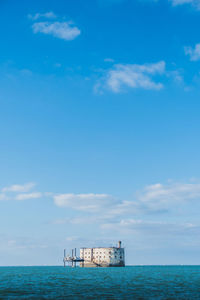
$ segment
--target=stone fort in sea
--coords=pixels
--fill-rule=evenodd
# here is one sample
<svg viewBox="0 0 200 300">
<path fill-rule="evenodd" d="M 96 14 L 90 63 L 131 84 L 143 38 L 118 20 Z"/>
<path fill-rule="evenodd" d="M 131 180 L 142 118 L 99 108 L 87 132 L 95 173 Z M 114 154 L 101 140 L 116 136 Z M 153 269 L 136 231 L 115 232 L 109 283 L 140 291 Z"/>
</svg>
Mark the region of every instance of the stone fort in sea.
<svg viewBox="0 0 200 300">
<path fill-rule="evenodd" d="M 72 251 L 72 255 L 70 256 L 66 256 L 64 251 L 64 267 L 66 262 L 70 263 L 74 268 L 76 265 L 76 263 L 80 263 L 80 267 L 124 267 L 125 265 L 125 255 L 124 248 L 121 247 L 121 241 L 119 241 L 117 247 L 103 247 L 85 248 L 81 248 L 80 251 L 80 257 L 76 256 L 76 249 Z"/>
</svg>

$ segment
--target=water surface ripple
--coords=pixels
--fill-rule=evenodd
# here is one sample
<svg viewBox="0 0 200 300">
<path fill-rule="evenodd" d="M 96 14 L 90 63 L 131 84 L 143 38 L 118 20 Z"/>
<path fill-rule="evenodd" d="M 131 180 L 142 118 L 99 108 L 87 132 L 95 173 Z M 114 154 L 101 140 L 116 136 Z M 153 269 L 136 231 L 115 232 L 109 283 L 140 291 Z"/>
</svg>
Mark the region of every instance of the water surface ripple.
<svg viewBox="0 0 200 300">
<path fill-rule="evenodd" d="M 134 267 L 116 268 L 74 268 L 52 267 L 0 267 L 0 299 L 200 299 L 200 266 L 132 266 Z"/>
</svg>

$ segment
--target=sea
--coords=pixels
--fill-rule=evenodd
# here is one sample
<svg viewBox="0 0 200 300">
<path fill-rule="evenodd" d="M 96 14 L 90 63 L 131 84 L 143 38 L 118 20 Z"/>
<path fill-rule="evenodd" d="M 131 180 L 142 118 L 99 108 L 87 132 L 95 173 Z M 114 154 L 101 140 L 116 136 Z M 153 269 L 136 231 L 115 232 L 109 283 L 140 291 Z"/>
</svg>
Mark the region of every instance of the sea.
<svg viewBox="0 0 200 300">
<path fill-rule="evenodd" d="M 0 299 L 200 299 L 200 266 L 130 266 L 119 268 L 75 268 L 65 267 L 0 267 Z"/>
</svg>

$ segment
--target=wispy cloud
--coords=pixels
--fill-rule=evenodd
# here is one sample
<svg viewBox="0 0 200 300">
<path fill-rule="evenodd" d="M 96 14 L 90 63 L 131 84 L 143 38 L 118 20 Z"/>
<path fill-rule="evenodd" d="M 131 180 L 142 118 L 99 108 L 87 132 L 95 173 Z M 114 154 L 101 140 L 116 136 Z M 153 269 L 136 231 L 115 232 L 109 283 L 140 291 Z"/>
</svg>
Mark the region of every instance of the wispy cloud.
<svg viewBox="0 0 200 300">
<path fill-rule="evenodd" d="M 160 182 L 146 186 L 127 199 L 121 198 L 105 193 L 60 193 L 60 194 L 40 192 L 34 191 L 35 184 L 31 183 L 10 185 L 1 189 L 0 194 L 0 200 L 5 200 L 21 201 L 31 199 L 38 199 L 42 197 L 49 197 L 54 205 L 60 208 L 61 216 L 58 209 L 57 209 L 54 215 L 55 220 L 49 220 L 51 226 L 57 226 L 65 228 L 67 223 L 69 230 L 63 244 L 76 241 L 78 246 L 99 244 L 98 239 L 102 239 L 106 236 L 105 245 L 115 238 L 122 238 L 123 241 L 133 241 L 134 245 L 133 249 L 144 249 L 149 247 L 153 249 L 171 246 L 173 242 L 177 243 L 178 247 L 183 250 L 182 244 L 185 243 L 185 247 L 191 247 L 191 243 L 196 243 L 195 248 L 199 248 L 200 223 L 198 221 L 198 213 L 200 194 L 200 181 L 194 181 L 178 182 L 169 181 L 165 183 Z M 41 241 L 18 239 L 15 236 L 7 238 L 5 242 L 0 236 L 0 251 L 14 251 L 23 249 L 34 250 L 41 247 L 41 249 L 48 246 Z M 186 208 L 180 216 L 176 210 L 177 207 Z M 191 216 L 191 211 L 197 210 L 196 218 Z M 90 235 L 92 240 L 87 240 Z M 163 214 L 164 210 L 168 214 Z M 77 233 L 81 238 L 77 237 Z"/>
<path fill-rule="evenodd" d="M 2 191 L 3 193 L 8 192 L 18 192 L 22 193 L 30 191 L 31 189 L 35 187 L 36 184 L 32 182 L 30 182 L 22 185 L 16 184 L 6 187 L 2 188 Z"/>
<path fill-rule="evenodd" d="M 200 182 L 190 183 L 184 183 L 172 182 L 166 184 L 156 183 L 158 184 L 148 185 L 134 195 L 133 199 L 129 200 L 120 199 L 114 196 L 105 194 L 61 194 L 53 196 L 54 202 L 57 206 L 69 208 L 79 211 L 83 211 L 86 213 L 93 213 L 96 220 L 100 222 L 106 219 L 114 219 L 120 216 L 140 215 L 173 211 L 178 206 L 182 205 L 187 205 L 188 202 L 199 199 L 200 195 Z M 72 219 L 65 219 L 64 222 L 66 221 L 72 223 L 87 223 L 86 217 L 82 216 L 80 217 L 76 217 Z M 95 213 L 100 213 L 103 212 L 102 216 Z"/>
<path fill-rule="evenodd" d="M 116 199 L 113 197 L 109 195 L 105 194 L 95 194 L 92 193 L 88 194 L 63 194 L 55 195 L 54 198 L 54 203 L 58 206 L 71 208 L 77 210 L 89 212 L 98 212 L 111 206 L 115 203 L 116 203 Z"/>
<path fill-rule="evenodd" d="M 42 197 L 42 193 L 38 192 L 32 192 L 34 193 L 29 193 L 19 194 L 14 198 L 17 200 L 24 200 L 33 199 L 37 199 Z"/>
<path fill-rule="evenodd" d="M 15 200 L 24 200 L 41 198 L 43 196 L 52 196 L 47 193 L 43 193 L 34 191 L 32 191 L 36 184 L 32 182 L 21 185 L 17 184 L 2 188 L 0 195 L 0 201 Z"/>
<path fill-rule="evenodd" d="M 29 237 L 16 237 L 10 238 L 6 236 L 0 236 L 0 250 L 15 250 L 20 249 L 18 250 L 25 249 L 30 249 L 43 248 L 47 248 L 47 244 L 46 246 L 42 241 L 37 238 Z"/>
<path fill-rule="evenodd" d="M 104 76 L 97 82 L 96 87 L 97 90 L 104 88 L 108 89 L 115 93 L 121 92 L 122 88 L 126 87 L 133 88 L 133 89 L 138 88 L 150 90 L 159 90 L 163 88 L 163 84 L 151 78 L 155 75 L 161 75 L 165 74 L 165 61 L 161 61 L 156 63 L 139 65 L 137 64 L 116 64 L 110 69 L 106 71 Z"/>
<path fill-rule="evenodd" d="M 193 6 L 195 9 L 200 10 L 200 0 L 168 0 L 174 7 L 184 5 L 188 5 L 186 4 Z M 107 5 L 118 4 L 128 1 L 126 0 L 99 0 L 99 3 Z M 145 2 L 143 1 L 149 2 L 156 3 L 159 1 L 157 0 L 151 0 L 147 1 L 147 0 L 142 1 L 138 0 L 138 2 Z"/>
<path fill-rule="evenodd" d="M 38 33 L 42 33 L 47 35 L 51 35 L 57 38 L 69 41 L 74 39 L 79 36 L 81 32 L 79 28 L 74 25 L 71 21 L 67 22 L 65 21 L 59 20 L 59 18 L 54 12 L 50 11 L 51 12 L 41 13 L 37 13 L 34 15 L 29 14 L 27 17 L 33 21 L 37 21 L 37 20 L 42 18 L 45 19 L 58 19 L 55 21 L 44 21 L 36 22 L 32 25 L 32 29 L 35 34 Z"/>
<path fill-rule="evenodd" d="M 106 58 L 105 57 L 104 62 L 108 62 L 113 63 L 114 61 L 114 59 L 110 58 Z"/>
<path fill-rule="evenodd" d="M 146 186 L 142 189 L 136 192 L 135 195 L 128 199 L 121 199 L 113 195 L 103 193 L 99 194 L 95 193 L 88 193 L 80 194 L 70 193 L 58 194 L 41 192 L 33 190 L 35 183 L 27 183 L 23 185 L 19 185 L 17 184 L 2 188 L 0 194 L 0 200 L 20 200 L 37 199 L 43 197 L 50 197 L 56 206 L 61 207 L 69 208 L 75 211 L 79 211 L 93 215 L 99 222 L 106 219 L 113 219 L 119 216 L 150 214 L 156 212 L 166 212 L 172 210 L 178 206 L 186 205 L 192 201 L 194 202 L 200 198 L 200 183 L 199 181 L 184 183 L 171 181 L 165 184 L 159 183 Z M 73 220 L 66 219 L 67 222 L 76 223 L 86 222 L 87 215 L 75 215 Z"/>
<path fill-rule="evenodd" d="M 200 0 L 169 0 L 172 4 L 173 6 L 177 6 L 186 4 L 190 4 L 195 7 L 195 8 L 199 10 L 200 8 Z"/>
<path fill-rule="evenodd" d="M 187 55 L 189 55 L 191 61 L 196 61 L 200 60 L 200 43 L 198 44 L 196 44 L 194 48 L 193 48 L 189 46 L 184 48 L 186 56 Z"/>
<path fill-rule="evenodd" d="M 0 201 L 4 201 L 9 199 L 8 198 L 6 194 L 4 193 L 0 193 Z"/>
<path fill-rule="evenodd" d="M 71 24 L 71 22 L 37 22 L 32 25 L 33 32 L 36 34 L 37 33 L 41 33 L 54 36 L 54 37 L 68 41 L 71 40 L 73 40 L 80 35 L 81 32 L 80 32 L 79 28 Z"/>
<path fill-rule="evenodd" d="M 149 185 L 144 188 L 144 190 L 139 193 L 138 192 L 137 198 L 142 205 L 147 209 L 152 210 L 156 210 L 169 209 L 181 203 L 187 202 L 191 200 L 198 199 L 200 196 L 200 183 L 196 182 L 198 183 L 171 183 L 164 185 L 160 183 L 158 183 L 153 185 Z"/>
<path fill-rule="evenodd" d="M 167 233 L 171 237 L 172 235 L 183 234 L 187 233 L 188 234 L 200 232 L 200 226 L 192 223 L 175 223 L 160 221 L 149 221 L 138 219 L 121 219 L 120 221 L 102 224 L 101 227 L 103 230 L 112 231 L 116 231 L 119 233 L 126 235 L 134 234 L 138 233 L 141 234 L 145 232 L 145 234 L 150 235 L 165 235 L 166 237 Z"/>
<path fill-rule="evenodd" d="M 183 74 L 183 70 L 175 70 L 171 71 L 168 71 L 166 75 L 173 80 L 173 82 L 179 85 L 182 84 L 184 84 L 184 78 L 182 72 Z"/>
<path fill-rule="evenodd" d="M 57 17 L 54 12 L 50 11 L 51 12 L 41 13 L 37 13 L 33 15 L 29 14 L 28 13 L 28 18 L 35 21 L 36 20 L 41 19 L 39 18 L 53 19 L 57 18 Z"/>
</svg>

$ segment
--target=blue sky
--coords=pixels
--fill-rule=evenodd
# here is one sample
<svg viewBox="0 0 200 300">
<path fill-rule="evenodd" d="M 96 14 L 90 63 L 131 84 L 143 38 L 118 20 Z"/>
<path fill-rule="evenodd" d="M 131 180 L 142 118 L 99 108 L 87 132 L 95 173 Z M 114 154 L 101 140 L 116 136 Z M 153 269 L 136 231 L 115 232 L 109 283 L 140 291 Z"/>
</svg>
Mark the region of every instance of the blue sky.
<svg viewBox="0 0 200 300">
<path fill-rule="evenodd" d="M 126 248 L 126 264 L 199 264 L 200 231 L 199 212 L 200 185 L 199 138 L 200 124 L 199 119 L 200 101 L 200 38 L 198 32 L 200 24 L 200 2 L 196 0 L 143 0 L 59 0 L 37 1 L 22 1 L 0 0 L 0 32 L 1 36 L 0 61 L 0 212 L 0 265 L 53 265 L 62 264 L 63 248 L 115 245 L 120 238 Z"/>
</svg>

